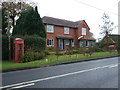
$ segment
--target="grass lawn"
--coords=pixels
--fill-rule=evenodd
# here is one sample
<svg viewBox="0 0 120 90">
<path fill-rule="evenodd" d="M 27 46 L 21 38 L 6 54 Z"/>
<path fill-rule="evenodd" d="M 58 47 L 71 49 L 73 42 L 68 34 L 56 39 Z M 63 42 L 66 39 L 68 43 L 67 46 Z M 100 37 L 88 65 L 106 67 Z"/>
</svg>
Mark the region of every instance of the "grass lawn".
<svg viewBox="0 0 120 90">
<path fill-rule="evenodd" d="M 112 56 L 117 55 L 119 54 L 116 52 L 96 52 L 94 53 L 90 56 L 83 56 L 83 54 L 79 54 L 69 55 L 63 55 L 59 56 L 53 55 L 49 55 L 45 58 L 43 59 L 30 62 L 24 63 L 17 63 L 6 61 L 4 61 L 0 62 L 0 67 L 3 67 L 1 68 L 0 69 L 1 70 L 8 70 L 21 68 L 25 68 L 30 67 L 28 68 L 33 67 L 39 67 L 50 64 L 54 64 L 60 62 L 67 61 L 78 60 L 82 60 L 91 59 L 100 58 L 108 56 Z M 47 58 L 47 62 L 46 60 Z"/>
</svg>

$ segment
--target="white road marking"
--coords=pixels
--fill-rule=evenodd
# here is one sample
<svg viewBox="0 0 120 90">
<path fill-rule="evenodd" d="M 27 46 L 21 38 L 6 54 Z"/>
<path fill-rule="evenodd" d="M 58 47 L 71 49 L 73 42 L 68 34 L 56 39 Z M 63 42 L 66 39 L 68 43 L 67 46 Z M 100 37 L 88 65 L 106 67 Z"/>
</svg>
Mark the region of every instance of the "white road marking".
<svg viewBox="0 0 120 90">
<path fill-rule="evenodd" d="M 111 68 L 118 66 L 119 65 L 114 65 L 112 66 L 108 67 Z"/>
<path fill-rule="evenodd" d="M 9 90 L 20 88 L 31 86 L 36 84 L 34 83 L 30 83 L 32 84 L 23 85 L 10 88 L 6 89 Z"/>
<path fill-rule="evenodd" d="M 7 88 L 15 86 L 21 85 L 25 84 L 24 85 L 26 84 L 33 83 L 41 81 L 48 80 L 56 78 L 64 77 L 65 76 L 72 75 L 85 72 L 91 71 L 104 68 L 110 68 L 114 66 L 115 67 L 119 65 L 117 64 L 110 64 L 112 65 L 108 65 L 94 68 L 80 71 L 69 73 L 55 76 L 44 78 L 30 81 L 26 82 L 19 83 L 5 86 L 1 87 L 0 86 L 1 90 L 3 88 Z"/>
</svg>

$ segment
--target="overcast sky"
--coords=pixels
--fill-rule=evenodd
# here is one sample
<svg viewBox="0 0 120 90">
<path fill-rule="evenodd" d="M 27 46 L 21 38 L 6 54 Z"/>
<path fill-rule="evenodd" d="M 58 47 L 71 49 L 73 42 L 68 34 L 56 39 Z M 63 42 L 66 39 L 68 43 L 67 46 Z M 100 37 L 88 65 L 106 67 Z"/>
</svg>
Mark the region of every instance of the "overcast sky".
<svg viewBox="0 0 120 90">
<path fill-rule="evenodd" d="M 85 20 L 90 28 L 90 31 L 95 35 L 93 36 L 97 39 L 103 37 L 98 33 L 100 33 L 101 29 L 100 31 L 99 24 L 102 24 L 102 20 L 101 18 L 104 12 L 107 12 L 110 17 L 111 21 L 112 21 L 116 24 L 114 25 L 118 25 L 118 4 L 119 0 L 31 0 L 37 3 L 39 13 L 41 17 L 46 16 L 54 17 L 57 18 L 64 19 L 72 21 Z M 116 30 L 113 30 L 112 34 L 116 34 L 118 33 L 118 29 L 114 29 Z"/>
</svg>

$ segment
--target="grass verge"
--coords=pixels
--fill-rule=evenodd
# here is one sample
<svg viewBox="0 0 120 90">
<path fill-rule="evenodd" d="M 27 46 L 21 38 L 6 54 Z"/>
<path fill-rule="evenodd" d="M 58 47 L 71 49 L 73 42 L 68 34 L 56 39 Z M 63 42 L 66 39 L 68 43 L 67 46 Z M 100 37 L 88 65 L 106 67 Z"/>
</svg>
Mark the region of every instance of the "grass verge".
<svg viewBox="0 0 120 90">
<path fill-rule="evenodd" d="M 24 63 L 16 63 L 8 61 L 4 61 L 0 62 L 0 66 L 2 66 L 2 68 L 0 68 L 0 70 L 4 70 L 2 71 L 7 70 L 13 70 L 23 68 L 28 68 L 37 67 L 41 67 L 46 65 L 50 65 L 62 62 L 69 61 L 80 60 L 81 61 L 91 59 L 102 58 L 112 56 L 118 55 L 118 53 L 116 52 L 96 52 L 94 53 L 90 56 L 83 56 L 83 54 L 79 54 L 69 55 L 55 56 L 57 55 L 49 55 L 45 58 L 43 59 L 30 62 Z"/>
</svg>

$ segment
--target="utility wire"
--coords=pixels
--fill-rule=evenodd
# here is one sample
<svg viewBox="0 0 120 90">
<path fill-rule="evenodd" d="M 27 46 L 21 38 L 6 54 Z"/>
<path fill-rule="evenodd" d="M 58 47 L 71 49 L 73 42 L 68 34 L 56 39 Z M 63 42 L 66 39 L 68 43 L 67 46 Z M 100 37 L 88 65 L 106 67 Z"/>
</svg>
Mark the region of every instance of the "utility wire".
<svg viewBox="0 0 120 90">
<path fill-rule="evenodd" d="M 119 14 L 109 11 L 96 7 L 91 5 L 78 0 L 72 0 L 75 1 L 81 4 L 94 8 L 98 10 L 110 13 L 114 15 L 120 16 Z"/>
</svg>

